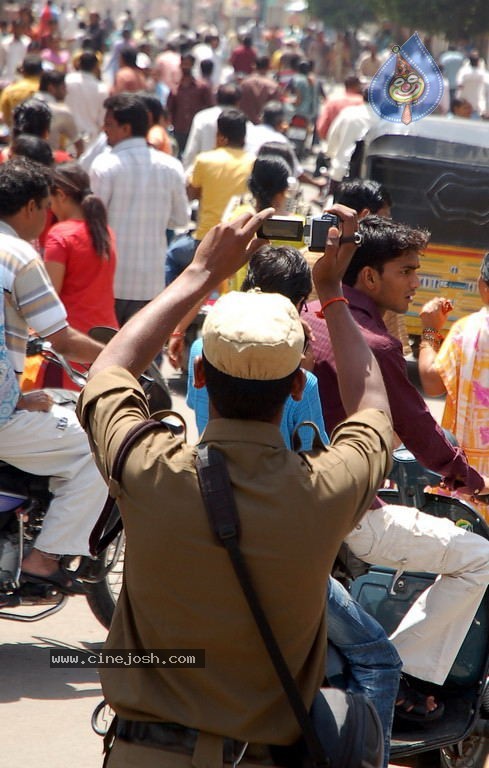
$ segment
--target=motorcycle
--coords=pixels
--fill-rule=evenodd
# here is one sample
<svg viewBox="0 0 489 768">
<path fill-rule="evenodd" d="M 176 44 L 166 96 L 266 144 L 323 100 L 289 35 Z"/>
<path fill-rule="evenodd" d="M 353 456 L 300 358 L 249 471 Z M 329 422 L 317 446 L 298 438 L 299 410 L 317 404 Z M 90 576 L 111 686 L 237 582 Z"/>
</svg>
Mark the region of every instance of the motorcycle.
<svg viewBox="0 0 489 768">
<path fill-rule="evenodd" d="M 22 581 L 21 576 L 22 561 L 32 548 L 39 533 L 52 496 L 49 490 L 49 477 L 41 477 L 20 470 L 0 460 L 0 619 L 27 622 L 38 621 L 61 610 L 70 597 L 55 585 L 37 584 Z M 71 579 L 83 585 L 85 597 L 93 613 L 105 628 L 109 628 L 122 583 L 122 569 L 125 541 L 122 531 L 99 557 L 82 556 L 78 557 L 66 556 L 61 559 L 60 565 L 69 575 Z M 140 378 L 152 412 L 171 407 L 171 397 L 166 384 L 155 364 Z M 51 344 L 38 338 L 29 340 L 28 355 L 41 355 L 46 361 L 58 364 L 79 388 L 86 382 L 85 374 L 72 368 L 68 361 L 53 350 Z M 48 389 L 55 403 L 74 408 L 79 394 L 74 390 Z M 92 335 L 106 342 L 115 331 L 93 329 Z M 25 606 L 29 607 L 27 612 L 19 612 L 14 609 Z M 119 514 L 115 508 L 113 515 L 115 520 Z M 38 610 L 30 611 L 33 606 Z"/>
<path fill-rule="evenodd" d="M 444 768 L 483 768 L 489 752 L 489 589 L 479 608 L 447 679 L 443 686 L 426 685 L 425 689 L 445 704 L 445 711 L 440 719 L 425 726 L 403 722 L 394 722 L 391 745 L 391 759 L 392 763 L 419 755 L 417 765 L 427 764 L 429 752 L 429 765 L 440 765 Z M 395 487 L 382 489 L 378 494 L 387 503 L 414 506 L 426 513 L 450 519 L 457 525 L 489 538 L 489 528 L 474 506 L 462 499 L 443 495 L 432 490 L 440 481 L 440 476 L 422 467 L 405 447 L 401 446 L 394 453 L 394 467 L 390 477 Z M 401 574 L 387 568 L 371 565 L 366 573 L 350 580 L 349 586 L 352 596 L 383 625 L 388 635 L 394 630 L 414 601 L 437 578 L 431 574 L 405 572 Z M 345 663 L 335 653 L 332 662 L 328 663 L 328 676 L 332 684 L 340 686 Z"/>
</svg>

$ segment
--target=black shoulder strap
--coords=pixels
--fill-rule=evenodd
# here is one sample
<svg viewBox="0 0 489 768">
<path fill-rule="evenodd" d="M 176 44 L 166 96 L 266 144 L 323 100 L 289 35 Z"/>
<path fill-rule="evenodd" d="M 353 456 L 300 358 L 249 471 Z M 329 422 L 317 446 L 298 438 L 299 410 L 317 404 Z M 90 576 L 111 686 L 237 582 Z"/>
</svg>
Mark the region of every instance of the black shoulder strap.
<svg viewBox="0 0 489 768">
<path fill-rule="evenodd" d="M 295 716 L 301 728 L 314 766 L 329 766 L 330 762 L 326 755 L 314 728 L 300 693 L 279 647 L 253 585 L 250 573 L 239 546 L 240 525 L 239 516 L 229 475 L 224 457 L 221 452 L 202 443 L 197 448 L 196 465 L 201 493 L 212 530 L 221 545 L 226 548 L 236 574 L 272 662 L 284 689 Z"/>
<path fill-rule="evenodd" d="M 115 498 L 110 491 L 111 483 L 120 483 L 123 468 L 129 452 L 137 440 L 152 431 L 162 429 L 178 433 L 181 429 L 165 421 L 157 421 L 152 418 L 138 423 L 130 429 L 120 445 L 115 457 L 109 482 L 109 495 L 89 538 L 89 552 L 95 557 L 101 554 L 124 527 L 117 506 Z M 182 422 L 185 430 L 185 423 L 180 414 L 172 411 L 159 412 L 159 417 L 171 415 L 176 417 Z M 109 522 L 113 523 L 110 528 L 105 530 Z"/>
</svg>

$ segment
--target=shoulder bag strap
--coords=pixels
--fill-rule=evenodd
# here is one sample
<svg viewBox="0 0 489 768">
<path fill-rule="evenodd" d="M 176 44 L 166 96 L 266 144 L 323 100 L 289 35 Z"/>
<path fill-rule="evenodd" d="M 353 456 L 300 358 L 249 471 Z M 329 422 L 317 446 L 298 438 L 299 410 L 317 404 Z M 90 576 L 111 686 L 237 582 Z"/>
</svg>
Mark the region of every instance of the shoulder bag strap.
<svg viewBox="0 0 489 768">
<path fill-rule="evenodd" d="M 327 768 L 330 764 L 314 728 L 302 698 L 279 647 L 253 585 L 250 573 L 239 546 L 240 525 L 238 512 L 225 460 L 221 452 L 206 445 L 198 445 L 197 450 L 196 467 L 202 496 L 211 527 L 220 544 L 226 548 L 236 574 L 272 662 L 286 694 L 295 716 L 302 730 L 306 744 L 314 766 Z"/>
<path fill-rule="evenodd" d="M 130 429 L 120 445 L 115 457 L 109 481 L 109 492 L 106 502 L 92 531 L 89 538 L 89 551 L 93 557 L 100 555 L 114 539 L 123 528 L 122 520 L 113 493 L 113 488 L 119 484 L 122 476 L 122 471 L 129 452 L 137 440 L 151 431 L 162 429 L 172 430 L 173 426 L 167 422 L 149 419 L 140 422 Z M 176 415 L 181 422 L 183 417 L 171 411 L 164 411 L 165 415 Z M 106 527 L 111 517 L 117 517 L 108 531 Z M 176 426 L 175 431 L 181 429 Z"/>
</svg>

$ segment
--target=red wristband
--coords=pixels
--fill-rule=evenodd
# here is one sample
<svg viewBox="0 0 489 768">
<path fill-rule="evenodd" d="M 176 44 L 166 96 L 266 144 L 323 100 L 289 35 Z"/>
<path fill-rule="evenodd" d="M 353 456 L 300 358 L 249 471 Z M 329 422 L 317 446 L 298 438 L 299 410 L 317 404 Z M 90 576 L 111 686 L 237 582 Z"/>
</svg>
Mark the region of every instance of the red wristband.
<svg viewBox="0 0 489 768">
<path fill-rule="evenodd" d="M 319 311 L 316 312 L 316 315 L 319 319 L 324 317 L 323 313 L 328 306 L 336 302 L 342 302 L 349 306 L 349 300 L 342 296 L 338 296 L 327 300 L 321 307 Z"/>
</svg>

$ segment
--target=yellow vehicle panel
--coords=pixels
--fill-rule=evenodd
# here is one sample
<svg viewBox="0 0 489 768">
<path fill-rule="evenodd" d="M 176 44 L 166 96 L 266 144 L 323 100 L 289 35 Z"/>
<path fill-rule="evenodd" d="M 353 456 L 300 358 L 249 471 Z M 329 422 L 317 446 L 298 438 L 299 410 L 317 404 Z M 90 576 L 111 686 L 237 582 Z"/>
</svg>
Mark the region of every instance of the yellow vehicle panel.
<svg viewBox="0 0 489 768">
<path fill-rule="evenodd" d="M 481 306 L 481 302 L 477 285 L 480 272 L 480 265 L 484 250 L 434 244 L 429 244 L 421 258 L 421 264 L 418 274 L 420 281 L 415 297 L 406 316 L 407 332 L 412 335 L 419 335 L 421 331 L 421 326 L 418 314 L 421 308 L 427 301 L 435 297 L 442 296 L 451 299 L 453 306 L 453 310 L 448 317 L 443 330 L 447 331 L 453 322 L 463 316 L 479 310 Z"/>
</svg>

